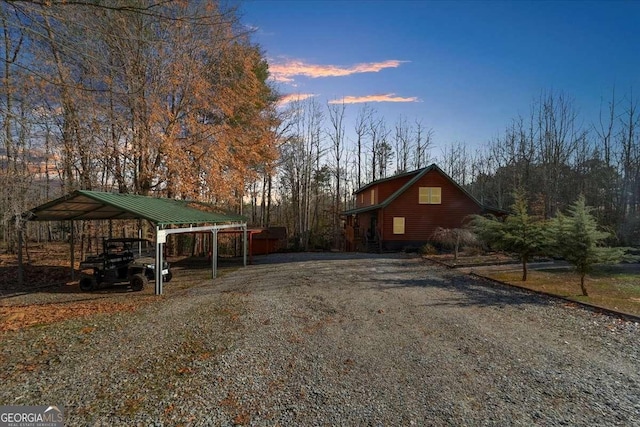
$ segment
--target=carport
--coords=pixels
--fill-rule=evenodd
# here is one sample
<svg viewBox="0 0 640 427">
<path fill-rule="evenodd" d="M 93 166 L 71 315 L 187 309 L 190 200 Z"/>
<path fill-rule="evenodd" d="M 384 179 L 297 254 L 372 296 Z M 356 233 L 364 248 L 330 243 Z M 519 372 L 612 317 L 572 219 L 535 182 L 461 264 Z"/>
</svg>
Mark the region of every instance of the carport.
<svg viewBox="0 0 640 427">
<path fill-rule="evenodd" d="M 71 222 L 81 220 L 148 220 L 155 228 L 155 294 L 160 296 L 163 292 L 162 267 L 163 263 L 163 250 L 167 235 L 185 233 L 212 232 L 212 277 L 216 278 L 217 268 L 218 231 L 223 230 L 234 231 L 243 235 L 243 266 L 247 265 L 247 223 L 245 217 L 233 214 L 224 214 L 215 212 L 213 206 L 199 202 L 125 194 L 82 190 L 78 190 L 39 206 L 23 214 L 23 218 L 28 221 L 67 221 Z M 74 227 L 71 226 L 70 248 L 71 252 L 71 278 L 74 279 L 75 254 L 74 241 Z M 22 272 L 22 260 L 19 256 L 20 271 Z M 22 235 L 18 240 L 21 245 Z M 22 253 L 21 246 L 18 254 Z M 23 276 L 20 272 L 20 281 Z"/>
</svg>

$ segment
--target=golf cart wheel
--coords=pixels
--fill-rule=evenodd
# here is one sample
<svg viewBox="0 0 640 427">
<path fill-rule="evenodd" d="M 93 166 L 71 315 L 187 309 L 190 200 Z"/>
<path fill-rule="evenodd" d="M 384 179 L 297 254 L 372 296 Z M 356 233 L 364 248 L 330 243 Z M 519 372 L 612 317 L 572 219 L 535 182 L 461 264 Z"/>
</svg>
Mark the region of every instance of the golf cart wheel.
<svg viewBox="0 0 640 427">
<path fill-rule="evenodd" d="M 172 278 L 172 273 L 170 270 L 167 274 L 163 275 L 163 281 L 165 282 L 169 282 Z"/>
<path fill-rule="evenodd" d="M 144 289 L 148 282 L 148 279 L 142 274 L 136 274 L 131 277 L 130 284 L 133 291 L 140 291 Z"/>
<path fill-rule="evenodd" d="M 80 289 L 84 292 L 88 292 L 92 291 L 96 289 L 97 285 L 96 279 L 93 277 L 84 277 L 80 279 L 79 284 Z"/>
</svg>

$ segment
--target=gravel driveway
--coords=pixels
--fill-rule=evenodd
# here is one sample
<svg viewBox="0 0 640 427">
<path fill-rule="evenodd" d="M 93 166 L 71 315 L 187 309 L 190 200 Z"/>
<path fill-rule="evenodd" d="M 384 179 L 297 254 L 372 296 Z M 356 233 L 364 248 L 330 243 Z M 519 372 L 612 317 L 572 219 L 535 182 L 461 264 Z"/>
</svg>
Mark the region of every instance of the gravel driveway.
<svg viewBox="0 0 640 427">
<path fill-rule="evenodd" d="M 0 335 L 0 404 L 64 405 L 69 425 L 543 425 L 640 425 L 640 326 L 536 295 L 497 286 L 407 255 L 311 254 L 257 256 L 253 265 L 224 273 L 222 277 L 171 293 L 167 283 L 168 295 L 133 312 L 92 316 Z"/>
</svg>

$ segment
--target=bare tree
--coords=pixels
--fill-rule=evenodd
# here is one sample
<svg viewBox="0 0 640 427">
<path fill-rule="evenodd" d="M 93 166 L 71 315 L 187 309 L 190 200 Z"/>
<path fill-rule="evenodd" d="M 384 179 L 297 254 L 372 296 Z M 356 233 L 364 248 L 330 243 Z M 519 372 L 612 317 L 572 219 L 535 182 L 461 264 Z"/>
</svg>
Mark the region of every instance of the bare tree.
<svg viewBox="0 0 640 427">
<path fill-rule="evenodd" d="M 633 236 L 632 240 L 640 241 L 640 134 L 636 131 L 640 123 L 640 114 L 637 103 L 633 96 L 633 90 L 627 98 L 627 105 L 620 119 L 619 149 L 618 160 L 620 165 L 622 178 L 621 193 L 619 204 L 622 214 L 622 233 L 628 236 Z"/>
<path fill-rule="evenodd" d="M 354 129 L 356 136 L 356 185 L 358 188 L 362 186 L 363 182 L 363 167 L 365 163 L 363 160 L 364 143 L 364 139 L 368 131 L 368 127 L 373 115 L 373 111 L 366 103 L 359 111 L 356 119 Z"/>
<path fill-rule="evenodd" d="M 400 116 L 396 122 L 395 126 L 394 141 L 394 145 L 396 156 L 396 174 L 402 173 L 408 171 L 410 155 L 410 130 L 406 118 Z"/>
<path fill-rule="evenodd" d="M 415 123 L 415 145 L 414 143 L 415 150 L 413 158 L 413 163 L 414 169 L 419 169 L 428 165 L 429 161 L 429 154 L 432 144 L 432 140 L 434 132 L 432 128 L 425 128 L 421 120 L 416 120 Z"/>
<path fill-rule="evenodd" d="M 558 210 L 563 208 L 570 199 L 562 194 L 562 183 L 569 179 L 568 172 L 571 163 L 574 159 L 579 141 L 585 137 L 585 131 L 582 130 L 577 122 L 577 112 L 573 106 L 573 102 L 565 95 L 561 94 L 557 95 L 551 92 L 542 95 L 536 107 L 537 131 L 537 142 L 538 160 L 542 169 L 540 186 L 545 199 L 545 218 L 551 218 Z"/>
<path fill-rule="evenodd" d="M 292 113 L 290 117 L 291 123 L 290 132 L 281 148 L 282 161 L 281 165 L 282 183 L 281 190 L 290 202 L 291 209 L 288 220 L 292 224 L 293 232 L 298 247 L 305 250 L 309 247 L 310 237 L 314 223 L 317 219 L 318 211 L 317 199 L 319 194 L 315 179 L 319 170 L 320 159 L 324 153 L 321 136 L 321 131 L 324 117 L 320 106 L 316 100 L 310 99 L 303 101 L 294 101 L 290 106 Z"/>
<path fill-rule="evenodd" d="M 468 171 L 470 163 L 466 146 L 465 144 L 459 142 L 457 143 L 453 143 L 448 147 L 443 148 L 442 153 L 443 170 L 457 182 L 461 184 L 468 184 L 469 173 Z"/>
<path fill-rule="evenodd" d="M 333 157 L 334 166 L 333 170 L 335 183 L 335 196 L 333 210 L 333 223 L 334 245 L 338 246 L 339 230 L 339 214 L 341 210 L 341 204 L 343 173 L 342 160 L 346 146 L 344 121 L 345 117 L 345 104 L 329 104 L 329 116 L 331 127 L 328 134 L 332 144 L 332 148 L 331 152 Z"/>
</svg>

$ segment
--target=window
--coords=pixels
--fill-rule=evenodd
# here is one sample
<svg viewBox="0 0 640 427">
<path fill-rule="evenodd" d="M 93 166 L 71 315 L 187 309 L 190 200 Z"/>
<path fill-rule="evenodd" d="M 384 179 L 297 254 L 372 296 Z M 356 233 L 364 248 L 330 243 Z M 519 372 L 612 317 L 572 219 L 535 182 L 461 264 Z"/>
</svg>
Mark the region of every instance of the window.
<svg viewBox="0 0 640 427">
<path fill-rule="evenodd" d="M 360 198 L 360 204 L 363 205 L 364 203 L 364 193 L 361 193 Z"/>
<path fill-rule="evenodd" d="M 375 203 L 375 189 L 372 189 L 370 195 L 371 193 L 371 205 L 374 205 Z"/>
<path fill-rule="evenodd" d="M 404 234 L 405 232 L 405 218 L 403 217 L 394 217 L 393 220 L 393 234 Z"/>
<path fill-rule="evenodd" d="M 441 204 L 441 187 L 419 187 L 419 204 Z"/>
</svg>

